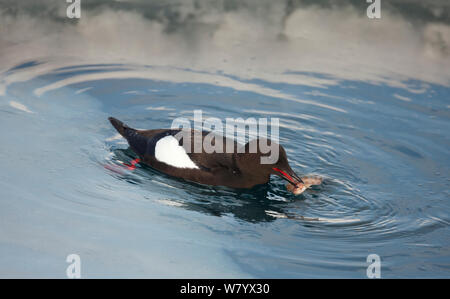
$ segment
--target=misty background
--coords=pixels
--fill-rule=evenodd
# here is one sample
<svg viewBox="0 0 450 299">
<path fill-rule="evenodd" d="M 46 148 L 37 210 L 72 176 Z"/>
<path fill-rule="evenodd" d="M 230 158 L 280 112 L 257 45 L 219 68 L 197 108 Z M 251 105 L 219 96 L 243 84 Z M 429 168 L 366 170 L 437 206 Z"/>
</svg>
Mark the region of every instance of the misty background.
<svg viewBox="0 0 450 299">
<path fill-rule="evenodd" d="M 66 10 L 70 4 L 63 0 L 18 1 L 0 0 L 0 68 L 5 71 L 24 61 L 48 61 L 59 66 L 85 63 L 123 63 L 177 68 L 164 75 L 160 69 L 155 76 L 172 77 L 174 81 L 190 82 L 219 83 L 241 89 L 259 89 L 258 85 L 242 88 L 242 80 L 260 80 L 325 88 L 345 80 L 361 81 L 404 88 L 410 91 L 423 92 L 427 89 L 426 83 L 450 86 L 450 18 L 449 1 L 421 1 L 411 0 L 381 1 L 381 19 L 369 19 L 365 13 L 369 4 L 362 0 L 342 1 L 152 1 L 104 1 L 81 0 L 81 19 L 67 19 Z M 0 82 L 0 93 L 11 82 L 20 78 L 6 78 Z M 420 80 L 420 84 L 413 84 L 411 80 Z M 318 72 L 323 76 L 309 76 Z M 238 78 L 241 82 L 235 82 L 232 78 Z"/>
</svg>

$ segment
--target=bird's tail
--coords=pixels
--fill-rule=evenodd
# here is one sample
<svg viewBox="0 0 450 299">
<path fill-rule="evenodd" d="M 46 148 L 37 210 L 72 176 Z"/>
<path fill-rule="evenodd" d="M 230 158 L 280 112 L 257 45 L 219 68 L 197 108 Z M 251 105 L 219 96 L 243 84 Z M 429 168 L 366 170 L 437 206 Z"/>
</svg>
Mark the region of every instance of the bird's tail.
<svg viewBox="0 0 450 299">
<path fill-rule="evenodd" d="M 111 117 L 108 117 L 109 120 L 114 127 L 123 137 L 127 138 L 130 132 L 128 131 L 135 131 L 135 129 L 131 128 L 119 120 L 115 118 Z"/>
</svg>

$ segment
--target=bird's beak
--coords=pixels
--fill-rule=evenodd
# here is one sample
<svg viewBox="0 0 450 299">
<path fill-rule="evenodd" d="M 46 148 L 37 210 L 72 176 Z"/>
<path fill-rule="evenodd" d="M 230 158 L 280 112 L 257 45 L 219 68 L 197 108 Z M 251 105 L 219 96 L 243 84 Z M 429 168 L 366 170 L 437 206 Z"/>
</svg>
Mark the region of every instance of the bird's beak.
<svg viewBox="0 0 450 299">
<path fill-rule="evenodd" d="M 297 186 L 299 183 L 304 184 L 303 180 L 291 169 L 289 168 L 288 170 L 284 170 L 277 168 L 271 168 L 275 171 L 276 171 L 279 176 L 287 181 L 294 186 Z"/>
</svg>

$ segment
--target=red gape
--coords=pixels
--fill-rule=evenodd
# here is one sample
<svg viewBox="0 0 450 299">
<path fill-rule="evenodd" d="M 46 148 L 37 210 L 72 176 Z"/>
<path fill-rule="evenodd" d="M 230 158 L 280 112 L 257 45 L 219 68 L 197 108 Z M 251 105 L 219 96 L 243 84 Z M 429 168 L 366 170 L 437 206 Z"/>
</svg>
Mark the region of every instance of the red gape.
<svg viewBox="0 0 450 299">
<path fill-rule="evenodd" d="M 282 174 L 288 179 L 292 182 L 294 182 L 294 181 L 291 176 L 287 174 L 287 173 L 283 171 L 278 168 L 273 168 L 273 170 L 274 170 L 281 173 Z"/>
<path fill-rule="evenodd" d="M 131 161 L 131 165 L 129 164 L 123 163 L 129 170 L 133 170 L 137 168 L 136 167 L 135 165 L 138 163 L 140 163 L 140 159 L 138 158 L 135 159 Z"/>
</svg>

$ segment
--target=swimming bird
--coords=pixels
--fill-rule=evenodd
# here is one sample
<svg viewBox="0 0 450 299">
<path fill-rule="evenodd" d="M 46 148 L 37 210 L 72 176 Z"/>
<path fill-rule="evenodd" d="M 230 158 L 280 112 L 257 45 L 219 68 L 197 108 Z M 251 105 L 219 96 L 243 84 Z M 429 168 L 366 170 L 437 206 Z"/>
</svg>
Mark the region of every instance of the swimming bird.
<svg viewBox="0 0 450 299">
<path fill-rule="evenodd" d="M 139 130 L 132 128 L 115 118 L 110 116 L 109 120 L 113 126 L 127 141 L 131 149 L 140 157 L 139 161 L 161 172 L 171 176 L 202 184 L 224 186 L 235 188 L 251 188 L 255 186 L 268 183 L 271 175 L 276 175 L 287 181 L 290 186 L 288 190 L 295 194 L 301 194 L 309 185 L 321 184 L 317 178 L 301 177 L 296 174 L 289 165 L 286 153 L 283 147 L 278 144 L 274 144 L 279 150 L 278 159 L 271 164 L 261 164 L 261 158 L 269 155 L 263 153 L 260 147 L 259 139 L 250 140 L 246 145 L 241 145 L 232 139 L 233 151 L 221 153 L 216 152 L 208 153 L 202 147 L 200 152 L 194 152 L 195 143 L 200 141 L 203 145 L 203 140 L 210 132 L 201 131 L 198 136 L 202 138 L 195 138 L 195 130 L 190 131 L 190 145 L 183 138 L 179 138 L 181 129 L 165 129 Z M 215 138 L 223 138 L 223 145 L 230 141 L 226 137 L 216 136 Z M 266 140 L 268 145 L 272 145 L 272 140 Z M 249 150 L 254 144 L 256 151 Z M 212 144 L 214 145 L 214 138 Z"/>
</svg>

